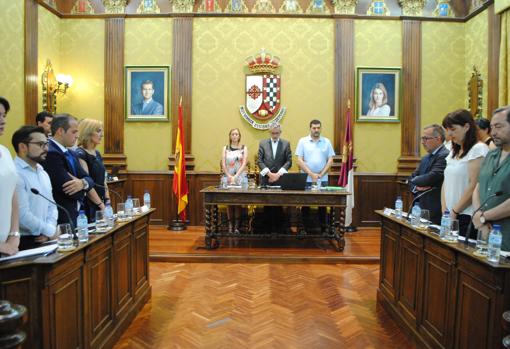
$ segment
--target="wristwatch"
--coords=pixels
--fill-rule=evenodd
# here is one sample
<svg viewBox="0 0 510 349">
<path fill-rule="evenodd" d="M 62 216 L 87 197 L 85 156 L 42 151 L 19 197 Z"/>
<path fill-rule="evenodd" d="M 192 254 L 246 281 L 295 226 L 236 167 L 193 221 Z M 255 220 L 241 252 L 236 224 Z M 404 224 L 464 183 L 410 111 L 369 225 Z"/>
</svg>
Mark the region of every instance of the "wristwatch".
<svg viewBox="0 0 510 349">
<path fill-rule="evenodd" d="M 8 237 L 20 237 L 20 233 L 17 231 L 13 232 L 10 232 L 8 235 Z"/>
<path fill-rule="evenodd" d="M 482 210 L 480 217 L 480 222 L 482 225 L 486 223 L 486 219 L 484 215 L 484 213 Z"/>
</svg>

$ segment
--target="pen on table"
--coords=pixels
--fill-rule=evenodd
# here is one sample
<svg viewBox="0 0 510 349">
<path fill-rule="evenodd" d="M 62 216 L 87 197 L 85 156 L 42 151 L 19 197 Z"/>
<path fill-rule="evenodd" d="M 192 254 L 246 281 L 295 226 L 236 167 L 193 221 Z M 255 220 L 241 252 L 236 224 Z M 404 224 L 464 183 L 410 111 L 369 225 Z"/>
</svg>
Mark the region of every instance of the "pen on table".
<svg viewBox="0 0 510 349">
<path fill-rule="evenodd" d="M 53 250 L 47 252 L 43 254 L 43 258 L 44 257 L 48 256 L 56 252 L 57 249 L 53 249 Z"/>
</svg>

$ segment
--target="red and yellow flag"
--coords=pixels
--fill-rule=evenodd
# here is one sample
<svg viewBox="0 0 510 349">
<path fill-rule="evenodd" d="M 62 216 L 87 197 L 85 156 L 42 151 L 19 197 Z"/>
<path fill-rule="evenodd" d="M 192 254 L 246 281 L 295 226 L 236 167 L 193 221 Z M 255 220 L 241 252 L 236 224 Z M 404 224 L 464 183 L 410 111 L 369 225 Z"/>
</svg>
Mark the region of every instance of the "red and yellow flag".
<svg viewBox="0 0 510 349">
<path fill-rule="evenodd" d="M 178 123 L 176 140 L 175 151 L 175 162 L 173 184 L 173 191 L 177 198 L 178 203 L 177 208 L 177 212 L 183 222 L 186 218 L 186 211 L 185 209 L 188 203 L 188 187 L 186 179 L 186 167 L 184 145 L 183 118 L 182 97 L 181 98 L 178 110 Z"/>
</svg>

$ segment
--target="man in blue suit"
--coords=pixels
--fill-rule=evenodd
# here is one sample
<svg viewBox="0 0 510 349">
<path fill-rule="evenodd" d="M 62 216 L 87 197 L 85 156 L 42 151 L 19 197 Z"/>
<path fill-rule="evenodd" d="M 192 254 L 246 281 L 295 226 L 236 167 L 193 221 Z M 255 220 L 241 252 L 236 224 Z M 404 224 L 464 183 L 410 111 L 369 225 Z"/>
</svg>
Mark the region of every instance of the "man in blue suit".
<svg viewBox="0 0 510 349">
<path fill-rule="evenodd" d="M 154 87 L 154 83 L 150 80 L 144 80 L 141 85 L 141 92 L 143 97 L 143 101 L 132 105 L 132 110 L 131 115 L 163 115 L 164 110 L 162 105 L 154 100 L 152 98 L 155 92 Z"/>
<path fill-rule="evenodd" d="M 50 177 L 53 196 L 56 202 L 67 209 L 70 214 L 73 225 L 76 226 L 76 220 L 79 209 L 86 195 L 93 197 L 94 193 L 96 197 L 96 202 L 100 202 L 94 189 L 94 182 L 83 169 L 80 165 L 79 160 L 75 153 L 68 148 L 74 146 L 78 136 L 78 123 L 75 117 L 68 114 L 54 115 L 51 127 L 53 138 L 49 140 L 49 149 L 45 160 L 41 164 Z M 66 213 L 59 208 L 58 211 L 58 223 L 67 223 L 68 219 Z"/>
<path fill-rule="evenodd" d="M 444 177 L 444 172 L 446 165 L 446 158 L 450 152 L 443 145 L 445 138 L 445 131 L 440 125 L 435 124 L 424 127 L 421 139 L 423 146 L 429 155 L 424 156 L 415 172 L 412 175 L 409 181 L 413 195 L 417 196 L 430 189 L 431 191 L 419 198 L 420 208 L 429 210 L 430 216 L 430 220 L 435 224 L 439 224 L 442 216 L 441 207 L 441 188 Z"/>
</svg>

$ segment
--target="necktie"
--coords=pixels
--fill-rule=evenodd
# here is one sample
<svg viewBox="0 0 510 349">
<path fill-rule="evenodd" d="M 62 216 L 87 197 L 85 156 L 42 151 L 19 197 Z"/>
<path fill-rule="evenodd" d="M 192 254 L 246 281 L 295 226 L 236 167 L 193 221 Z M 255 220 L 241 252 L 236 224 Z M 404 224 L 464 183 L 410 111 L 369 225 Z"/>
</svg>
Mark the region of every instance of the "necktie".
<svg viewBox="0 0 510 349">
<path fill-rule="evenodd" d="M 70 151 L 66 151 L 65 154 L 66 157 L 71 167 L 73 175 L 75 176 L 77 175 L 76 171 L 76 167 L 75 160 Z"/>
</svg>

